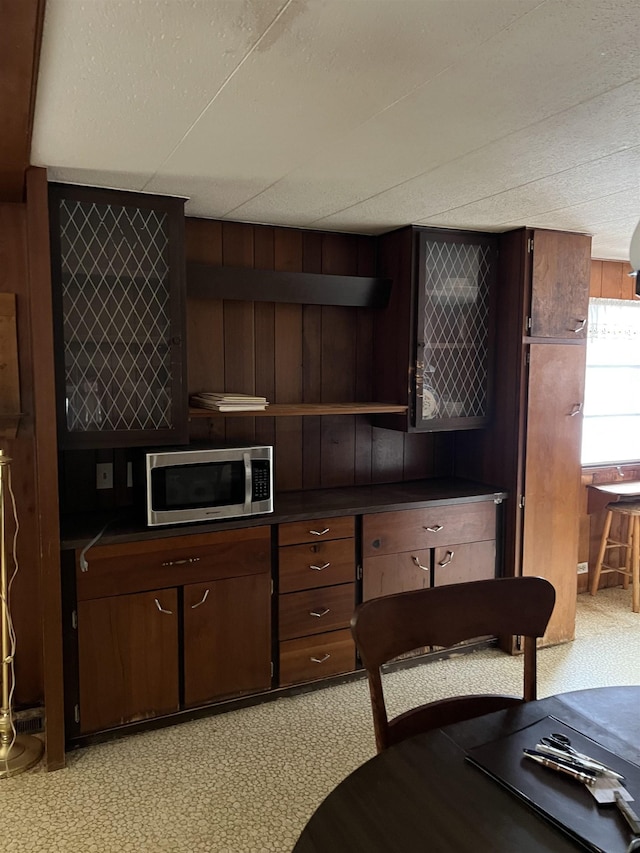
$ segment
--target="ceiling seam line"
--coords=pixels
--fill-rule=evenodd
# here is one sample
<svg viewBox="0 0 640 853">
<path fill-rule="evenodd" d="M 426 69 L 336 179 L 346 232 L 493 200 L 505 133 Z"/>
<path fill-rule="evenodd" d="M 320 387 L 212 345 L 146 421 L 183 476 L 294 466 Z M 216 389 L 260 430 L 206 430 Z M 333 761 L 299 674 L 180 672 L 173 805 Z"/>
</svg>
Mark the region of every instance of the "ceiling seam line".
<svg viewBox="0 0 640 853">
<path fill-rule="evenodd" d="M 426 170 L 358 201 L 341 209 L 312 220 L 311 225 L 322 221 L 322 220 L 351 209 L 365 202 L 370 201 L 392 190 L 397 189 L 421 177 L 428 175 L 441 168 L 458 162 L 468 156 L 478 153 L 496 143 L 501 142 L 524 131 L 529 130 L 537 125 L 558 117 L 574 109 L 611 93 L 622 87 L 637 83 L 640 79 L 640 75 L 619 85 L 570 106 L 541 120 L 519 128 L 469 151 L 457 157 Z"/>
<path fill-rule="evenodd" d="M 620 153 L 640 149 L 640 145 L 636 145 L 625 148 L 619 149 L 611 153 L 578 164 L 558 171 L 553 173 L 546 174 L 542 177 L 538 178 L 515 185 L 499 192 L 477 198 L 473 201 L 454 207 L 441 210 L 429 215 L 429 218 L 453 212 L 489 199 L 499 198 L 501 196 L 512 191 L 525 188 L 548 178 L 553 178 L 566 173 L 570 172 L 574 169 L 593 164 Z M 590 200 L 596 200 L 615 195 L 625 190 L 618 190 L 618 191 L 591 198 Z M 567 206 L 559 208 L 554 208 L 550 210 L 544 211 L 544 213 L 553 212 L 557 210 L 567 209 Z"/>
<path fill-rule="evenodd" d="M 359 124 L 348 133 L 352 133 L 354 129 L 361 129 L 407 98 L 410 97 L 422 88 L 431 84 L 457 65 L 454 61 L 427 79 L 416 85 L 410 90 Z M 475 52 L 512 27 L 524 18 L 533 13 L 546 4 L 549 0 L 543 0 L 534 7 L 516 18 L 507 25 L 503 27 L 473 47 L 471 53 Z M 240 207 L 253 201 L 268 191 L 297 170 L 294 169 L 274 181 L 269 185 L 241 203 L 226 211 L 221 215 L 228 216 Z M 464 58 L 468 59 L 469 53 Z"/>
<path fill-rule="evenodd" d="M 149 184 L 158 174 L 163 167 L 187 138 L 191 132 L 210 107 L 249 58 L 255 51 L 259 45 L 278 21 L 294 0 L 286 0 L 285 4 L 281 8 L 267 28 L 262 33 L 242 59 L 227 76 L 215 93 L 171 150 L 167 156 L 163 159 L 154 172 L 143 185 L 142 190 L 145 190 Z"/>
</svg>

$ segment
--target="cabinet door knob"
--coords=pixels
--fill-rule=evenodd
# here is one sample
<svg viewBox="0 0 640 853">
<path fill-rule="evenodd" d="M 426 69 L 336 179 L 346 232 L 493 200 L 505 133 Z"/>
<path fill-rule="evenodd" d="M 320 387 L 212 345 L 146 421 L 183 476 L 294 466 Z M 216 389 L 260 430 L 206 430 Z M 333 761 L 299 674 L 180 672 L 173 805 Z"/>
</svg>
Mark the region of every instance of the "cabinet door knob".
<svg viewBox="0 0 640 853">
<path fill-rule="evenodd" d="M 203 596 L 201 600 L 195 604 L 191 606 L 191 609 L 195 609 L 205 603 L 206 600 L 209 594 L 210 589 L 206 589 Z"/>
<path fill-rule="evenodd" d="M 454 556 L 454 551 L 448 550 L 446 553 L 445 558 L 441 561 L 437 564 L 441 567 L 446 567 L 452 560 Z"/>
<path fill-rule="evenodd" d="M 312 657 L 309 659 L 313 662 L 320 664 L 324 662 L 329 659 L 331 655 L 327 653 L 320 658 L 314 657 Z"/>
<path fill-rule="evenodd" d="M 158 599 L 154 599 L 154 600 L 158 610 L 162 613 L 168 614 L 170 615 L 174 612 L 163 608 L 160 603 Z"/>
<path fill-rule="evenodd" d="M 575 333 L 581 332 L 584 328 L 586 324 L 587 320 L 585 317 L 584 319 L 580 319 L 576 320 L 577 324 L 571 331 Z"/>
<path fill-rule="evenodd" d="M 326 528 L 321 531 L 311 530 L 308 532 L 313 535 L 320 536 L 321 536 L 329 532 L 329 528 Z"/>
<path fill-rule="evenodd" d="M 437 525 L 429 526 L 425 526 L 424 529 L 430 532 L 438 532 L 442 530 L 443 529 L 443 525 L 435 524 Z"/>
<path fill-rule="evenodd" d="M 416 556 L 412 556 L 412 560 L 416 566 L 424 571 L 429 571 L 429 568 L 424 566 L 421 564 Z"/>
<path fill-rule="evenodd" d="M 582 403 L 575 403 L 572 410 L 570 413 L 571 418 L 572 417 L 577 415 L 581 412 L 582 408 Z"/>
<path fill-rule="evenodd" d="M 311 616 L 320 618 L 326 615 L 330 612 L 330 609 L 325 607 L 319 610 L 314 610 L 310 611 L 309 615 Z"/>
<path fill-rule="evenodd" d="M 310 565 L 309 568 L 316 571 L 321 571 L 327 568 L 331 565 L 329 561 L 324 564 L 319 566 L 317 565 Z"/>
</svg>

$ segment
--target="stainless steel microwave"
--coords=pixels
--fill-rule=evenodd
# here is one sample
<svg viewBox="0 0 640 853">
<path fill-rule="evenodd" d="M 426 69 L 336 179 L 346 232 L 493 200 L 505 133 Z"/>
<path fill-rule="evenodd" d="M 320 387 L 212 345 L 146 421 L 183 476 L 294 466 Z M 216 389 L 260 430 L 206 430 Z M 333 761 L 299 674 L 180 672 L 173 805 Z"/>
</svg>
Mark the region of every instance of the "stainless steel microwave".
<svg viewBox="0 0 640 853">
<path fill-rule="evenodd" d="M 146 518 L 148 526 L 177 524 L 261 514 L 273 512 L 273 448 L 269 446 L 241 446 L 237 447 L 177 448 L 145 452 L 146 494 Z"/>
</svg>

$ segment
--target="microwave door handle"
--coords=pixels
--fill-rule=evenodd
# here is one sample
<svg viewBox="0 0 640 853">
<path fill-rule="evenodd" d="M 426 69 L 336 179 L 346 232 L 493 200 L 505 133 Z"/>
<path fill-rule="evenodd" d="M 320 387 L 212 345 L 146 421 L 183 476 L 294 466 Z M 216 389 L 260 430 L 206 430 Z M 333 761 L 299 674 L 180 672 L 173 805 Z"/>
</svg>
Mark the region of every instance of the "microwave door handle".
<svg viewBox="0 0 640 853">
<path fill-rule="evenodd" d="M 245 475 L 245 495 L 244 510 L 247 515 L 251 510 L 252 485 L 251 480 L 252 480 L 251 473 L 252 475 L 251 458 L 250 453 L 246 452 L 243 455 Z"/>
</svg>

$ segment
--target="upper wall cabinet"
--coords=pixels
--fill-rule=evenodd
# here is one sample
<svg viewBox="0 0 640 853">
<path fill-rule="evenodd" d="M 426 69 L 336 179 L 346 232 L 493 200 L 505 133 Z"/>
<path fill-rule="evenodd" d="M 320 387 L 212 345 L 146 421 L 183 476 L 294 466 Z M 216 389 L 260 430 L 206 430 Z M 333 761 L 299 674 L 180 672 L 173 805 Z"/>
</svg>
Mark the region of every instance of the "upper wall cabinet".
<svg viewBox="0 0 640 853">
<path fill-rule="evenodd" d="M 533 230 L 527 238 L 527 247 L 531 265 L 531 309 L 526 321 L 525 334 L 533 337 L 575 340 L 585 339 L 589 296 L 588 287 L 591 270 L 590 252 L 591 237 L 582 234 L 540 230 Z"/>
<path fill-rule="evenodd" d="M 111 447 L 185 442 L 187 438 L 187 415 L 185 369 L 183 354 L 184 324 L 184 200 L 54 183 L 50 187 L 50 220 L 56 342 L 56 371 L 59 444 L 63 447 Z"/>
<path fill-rule="evenodd" d="M 385 416 L 379 420 L 380 425 L 410 431 L 429 431 L 471 429 L 485 426 L 490 416 L 496 241 L 493 235 L 409 227 L 380 237 L 381 274 L 394 280 L 388 309 L 377 313 L 375 322 L 374 389 L 376 399 L 408 405 L 408 416 Z"/>
</svg>

